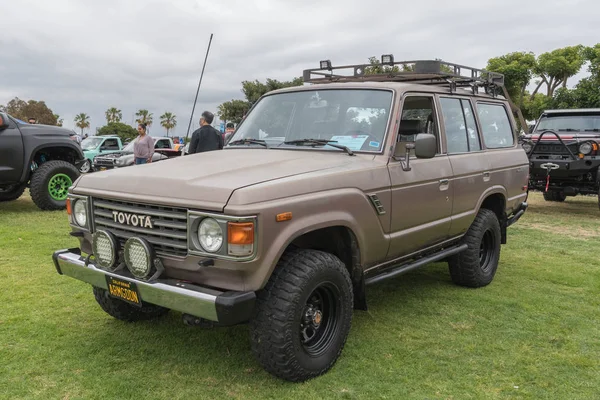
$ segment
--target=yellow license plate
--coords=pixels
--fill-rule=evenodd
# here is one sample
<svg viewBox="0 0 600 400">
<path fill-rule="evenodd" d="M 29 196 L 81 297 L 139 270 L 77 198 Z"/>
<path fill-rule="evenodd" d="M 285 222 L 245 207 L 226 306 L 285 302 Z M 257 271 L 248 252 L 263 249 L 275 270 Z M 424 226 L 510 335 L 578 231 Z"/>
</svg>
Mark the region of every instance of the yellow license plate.
<svg viewBox="0 0 600 400">
<path fill-rule="evenodd" d="M 101 172 L 102 171 L 106 170 L 106 167 L 100 167 Z"/>
<path fill-rule="evenodd" d="M 106 276 L 107 283 L 108 287 L 108 291 L 111 296 L 125 301 L 131 304 L 141 307 L 142 305 L 141 296 L 140 298 L 139 292 L 135 283 L 124 280 L 119 279 L 111 276 Z"/>
</svg>

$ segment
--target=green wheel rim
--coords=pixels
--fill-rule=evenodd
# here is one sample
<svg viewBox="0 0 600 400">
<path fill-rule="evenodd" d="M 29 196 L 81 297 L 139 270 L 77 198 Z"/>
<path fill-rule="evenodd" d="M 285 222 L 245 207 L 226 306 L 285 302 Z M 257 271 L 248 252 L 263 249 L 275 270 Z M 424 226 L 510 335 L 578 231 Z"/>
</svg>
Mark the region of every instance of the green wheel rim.
<svg viewBox="0 0 600 400">
<path fill-rule="evenodd" d="M 66 200 L 68 193 L 68 189 L 72 184 L 72 180 L 68 175 L 64 174 L 55 174 L 50 180 L 48 184 L 48 190 L 51 197 L 55 200 L 59 201 Z"/>
</svg>

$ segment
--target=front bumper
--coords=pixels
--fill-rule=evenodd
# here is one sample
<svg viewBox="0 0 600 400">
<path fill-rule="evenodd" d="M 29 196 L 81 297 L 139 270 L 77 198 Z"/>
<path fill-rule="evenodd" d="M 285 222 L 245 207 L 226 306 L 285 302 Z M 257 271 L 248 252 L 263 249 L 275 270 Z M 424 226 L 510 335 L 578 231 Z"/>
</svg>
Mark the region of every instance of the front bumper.
<svg viewBox="0 0 600 400">
<path fill-rule="evenodd" d="M 107 272 L 97 268 L 91 263 L 86 265 L 86 257 L 82 256 L 80 250 L 76 248 L 56 251 L 52 257 L 57 273 L 71 277 L 104 289 L 108 289 L 106 277 L 109 276 L 135 283 L 142 301 L 157 305 L 208 320 L 217 322 L 221 325 L 232 325 L 249 320 L 253 311 L 256 297 L 255 292 L 240 292 L 230 291 L 224 292 L 203 287 L 183 281 L 171 279 L 161 279 L 150 283 L 137 280 L 131 277 Z"/>
<path fill-rule="evenodd" d="M 600 157 L 597 156 L 574 160 L 570 159 L 564 160 L 540 159 L 531 157 L 530 162 L 530 173 L 532 178 L 546 178 L 548 171 L 545 167 L 541 165 L 552 164 L 559 167 L 551 170 L 550 174 L 551 178 L 563 178 L 576 177 L 589 172 L 597 170 L 600 166 Z"/>
</svg>

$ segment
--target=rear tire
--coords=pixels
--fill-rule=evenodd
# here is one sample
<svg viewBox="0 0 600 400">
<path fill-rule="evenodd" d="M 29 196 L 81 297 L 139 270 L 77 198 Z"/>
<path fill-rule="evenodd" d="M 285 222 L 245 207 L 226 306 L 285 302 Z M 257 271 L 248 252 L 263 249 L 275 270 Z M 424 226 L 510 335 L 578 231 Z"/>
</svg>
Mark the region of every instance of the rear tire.
<svg viewBox="0 0 600 400">
<path fill-rule="evenodd" d="M 141 308 L 130 304 L 122 300 L 111 297 L 107 290 L 94 286 L 93 291 L 96 301 L 105 312 L 111 316 L 119 320 L 131 322 L 154 319 L 162 316 L 168 313 L 169 309 L 145 302 Z"/>
<path fill-rule="evenodd" d="M 334 255 L 321 251 L 300 249 L 285 252 L 265 288 L 257 293 L 257 301 L 254 315 L 250 322 L 250 330 L 252 350 L 264 369 L 275 376 L 293 382 L 300 382 L 322 375 L 334 365 L 341 353 L 350 330 L 353 308 L 353 289 L 349 274 L 344 264 Z"/>
<path fill-rule="evenodd" d="M 18 199 L 24 192 L 28 183 L 26 182 L 22 184 L 16 184 L 7 186 L 4 188 L 0 188 L 0 202 L 12 201 Z"/>
<path fill-rule="evenodd" d="M 79 176 L 79 171 L 75 166 L 65 161 L 54 160 L 56 161 L 49 161 L 41 165 L 33 174 L 31 180 L 30 191 L 33 202 L 42 210 L 58 210 L 65 209 L 68 189 Z"/>
<path fill-rule="evenodd" d="M 468 287 L 480 287 L 488 285 L 494 278 L 498 265 L 500 255 L 501 239 L 501 233 L 500 224 L 495 213 L 487 209 L 481 209 L 466 234 L 463 239 L 463 243 L 468 245 L 468 249 L 454 256 L 450 257 L 449 262 L 449 267 L 451 278 L 455 284 Z"/>
<path fill-rule="evenodd" d="M 544 200 L 554 202 L 564 202 L 566 198 L 566 195 L 561 191 L 549 191 L 543 193 L 544 199 Z"/>
</svg>

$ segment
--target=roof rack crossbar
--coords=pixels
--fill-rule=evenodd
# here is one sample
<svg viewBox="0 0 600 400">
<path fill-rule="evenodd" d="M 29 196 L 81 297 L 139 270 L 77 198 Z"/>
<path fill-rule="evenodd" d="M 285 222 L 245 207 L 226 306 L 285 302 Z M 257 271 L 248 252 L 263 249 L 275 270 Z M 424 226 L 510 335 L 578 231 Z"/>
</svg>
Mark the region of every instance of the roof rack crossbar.
<svg viewBox="0 0 600 400">
<path fill-rule="evenodd" d="M 453 91 L 458 87 L 470 87 L 475 93 L 478 87 L 484 87 L 486 92 L 495 92 L 494 88 L 504 87 L 504 75 L 498 73 L 443 61 L 439 60 L 413 60 L 411 61 L 396 61 L 386 64 L 365 64 L 334 66 L 323 68 L 306 69 L 303 73 L 303 80 L 307 83 L 352 82 L 401 82 L 449 86 Z M 373 73 L 376 68 L 381 72 Z"/>
</svg>

